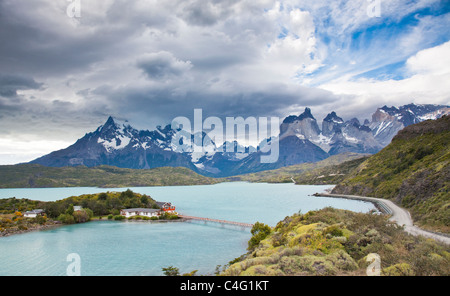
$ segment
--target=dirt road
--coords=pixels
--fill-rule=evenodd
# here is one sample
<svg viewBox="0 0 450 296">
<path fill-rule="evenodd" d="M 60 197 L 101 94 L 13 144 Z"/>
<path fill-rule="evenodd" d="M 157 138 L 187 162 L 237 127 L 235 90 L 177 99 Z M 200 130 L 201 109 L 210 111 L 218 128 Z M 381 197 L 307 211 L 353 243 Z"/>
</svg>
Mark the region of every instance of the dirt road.
<svg viewBox="0 0 450 296">
<path fill-rule="evenodd" d="M 422 229 L 414 225 L 413 221 L 410 214 L 407 210 L 396 205 L 396 204 L 389 200 L 377 198 L 351 195 L 330 194 L 326 193 L 319 193 L 315 196 L 331 197 L 336 198 L 342 198 L 366 201 L 371 202 L 375 204 L 386 214 L 391 215 L 390 221 L 394 221 L 399 225 L 404 227 L 406 232 L 416 236 L 420 235 L 429 238 L 431 238 L 446 244 L 450 244 L 450 237 L 445 235 L 431 232 Z"/>
</svg>

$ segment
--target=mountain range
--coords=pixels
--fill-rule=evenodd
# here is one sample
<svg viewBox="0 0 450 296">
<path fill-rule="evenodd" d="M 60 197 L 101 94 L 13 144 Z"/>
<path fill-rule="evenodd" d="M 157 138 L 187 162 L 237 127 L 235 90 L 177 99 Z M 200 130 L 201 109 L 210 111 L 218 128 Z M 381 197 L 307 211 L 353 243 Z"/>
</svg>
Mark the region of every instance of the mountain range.
<svg viewBox="0 0 450 296">
<path fill-rule="evenodd" d="M 200 138 L 207 147 L 201 152 L 197 152 L 192 149 L 180 149 L 178 145 L 173 145 L 172 140 L 177 131 L 173 130 L 170 124 L 164 127 L 158 126 L 154 131 L 134 129 L 127 121 L 120 121 L 110 116 L 105 123 L 92 132 L 88 133 L 70 146 L 41 157 L 30 162 L 52 167 L 79 166 L 95 167 L 101 165 L 108 165 L 122 168 L 145 169 L 160 167 L 185 167 L 206 176 L 221 177 L 250 173 L 304 163 L 320 161 L 331 156 L 347 152 L 372 154 L 376 153 L 389 144 L 394 136 L 405 127 L 429 119 L 436 119 L 450 113 L 450 107 L 439 105 L 421 105 L 411 104 L 399 107 L 380 107 L 372 116 L 371 121 L 367 120 L 362 124 L 355 118 L 345 121 L 334 112 L 329 113 L 323 120 L 320 128 L 309 107 L 302 114 L 289 116 L 281 123 L 279 136 L 269 141 L 279 141 L 279 154 L 278 161 L 271 163 L 261 163 L 260 158 L 263 153 L 261 147 L 243 147 L 237 142 L 226 142 L 219 145 L 215 143 L 204 133 L 200 136 L 190 135 L 195 145 L 203 144 L 198 142 Z M 220 149 L 226 146 L 234 148 L 232 153 L 229 149 Z"/>
</svg>

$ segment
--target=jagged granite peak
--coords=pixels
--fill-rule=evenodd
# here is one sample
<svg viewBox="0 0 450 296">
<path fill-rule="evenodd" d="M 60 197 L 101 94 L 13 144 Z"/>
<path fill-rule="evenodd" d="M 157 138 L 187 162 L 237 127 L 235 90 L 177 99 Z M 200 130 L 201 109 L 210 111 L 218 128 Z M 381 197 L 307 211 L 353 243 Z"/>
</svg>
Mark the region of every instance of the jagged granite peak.
<svg viewBox="0 0 450 296">
<path fill-rule="evenodd" d="M 97 129 L 99 131 L 105 131 L 111 129 L 122 129 L 127 127 L 131 127 L 128 121 L 129 120 L 121 120 L 112 116 L 109 116 L 106 122 Z"/>
<path fill-rule="evenodd" d="M 310 108 L 305 108 L 304 112 L 298 116 L 290 116 L 286 118 L 283 122 L 280 127 L 280 140 L 286 137 L 291 136 L 296 136 L 301 139 L 306 139 L 310 140 L 317 139 L 321 132 L 316 120 L 312 114 Z"/>
<path fill-rule="evenodd" d="M 334 112 L 329 113 L 324 119 L 322 123 L 322 132 L 323 136 L 328 137 L 330 137 L 335 133 L 339 131 L 344 123 L 343 119 L 337 116 L 336 112 L 332 111 Z"/>
<path fill-rule="evenodd" d="M 310 108 L 306 107 L 304 112 L 303 113 L 299 115 L 298 120 L 302 120 L 306 118 L 310 118 L 314 120 L 315 120 L 314 116 L 312 115 L 311 110 Z"/>
<path fill-rule="evenodd" d="M 418 123 L 425 120 L 432 119 L 437 119 L 447 114 L 450 114 L 450 110 L 449 106 L 441 105 L 423 104 L 425 105 L 409 104 L 397 108 L 393 106 L 391 107 L 384 106 L 378 109 L 372 116 L 372 122 L 368 125 L 378 142 L 383 146 L 385 146 L 389 144 L 394 136 L 402 129 L 407 126 Z"/>
<path fill-rule="evenodd" d="M 314 116 L 312 115 L 311 110 L 310 108 L 306 107 L 304 112 L 298 116 L 293 115 L 289 116 L 284 119 L 283 123 L 292 123 L 296 121 L 301 121 L 306 118 L 310 118 L 314 120 L 315 120 Z"/>
<path fill-rule="evenodd" d="M 341 117 L 337 116 L 336 112 L 334 111 L 333 111 L 327 115 L 324 119 L 324 121 L 328 122 L 343 123 L 344 123 L 344 121 Z"/>
<path fill-rule="evenodd" d="M 115 122 L 112 116 L 109 116 L 106 122 L 103 126 L 104 127 L 106 127 L 115 126 Z"/>
</svg>

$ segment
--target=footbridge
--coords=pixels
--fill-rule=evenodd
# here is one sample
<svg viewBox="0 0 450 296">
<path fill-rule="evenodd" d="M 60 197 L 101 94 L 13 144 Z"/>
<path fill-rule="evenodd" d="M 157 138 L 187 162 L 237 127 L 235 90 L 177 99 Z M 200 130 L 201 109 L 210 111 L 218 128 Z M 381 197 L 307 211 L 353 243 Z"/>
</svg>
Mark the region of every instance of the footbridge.
<svg viewBox="0 0 450 296">
<path fill-rule="evenodd" d="M 187 219 L 190 220 L 195 220 L 209 222 L 213 222 L 223 224 L 234 225 L 243 227 L 247 227 L 252 228 L 253 226 L 253 224 L 239 222 L 224 220 L 208 218 L 191 216 L 183 215 L 179 215 L 181 214 L 177 215 L 181 218 Z"/>
</svg>

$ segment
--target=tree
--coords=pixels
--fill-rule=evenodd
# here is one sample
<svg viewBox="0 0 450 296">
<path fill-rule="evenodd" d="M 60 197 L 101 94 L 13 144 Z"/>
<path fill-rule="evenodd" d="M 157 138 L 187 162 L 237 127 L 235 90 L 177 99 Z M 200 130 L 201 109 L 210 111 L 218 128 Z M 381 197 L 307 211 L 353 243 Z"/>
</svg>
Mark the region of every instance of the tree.
<svg viewBox="0 0 450 296">
<path fill-rule="evenodd" d="M 74 208 L 73 204 L 70 204 L 66 211 L 66 214 L 71 215 L 74 213 Z"/>
<path fill-rule="evenodd" d="M 144 194 L 144 196 L 143 194 L 140 200 L 142 204 L 147 205 L 149 201 L 148 196 Z"/>
<path fill-rule="evenodd" d="M 98 197 L 99 200 L 107 200 L 108 196 L 107 193 L 103 192 L 99 194 Z"/>
<path fill-rule="evenodd" d="M 169 266 L 170 267 L 162 268 L 162 270 L 164 275 L 167 276 L 180 276 L 179 269 L 177 267 Z"/>
<path fill-rule="evenodd" d="M 248 243 L 248 249 L 251 250 L 253 249 L 263 240 L 271 233 L 271 229 L 268 225 L 258 222 L 256 222 L 253 226 L 251 230 L 252 236 Z"/>
</svg>

